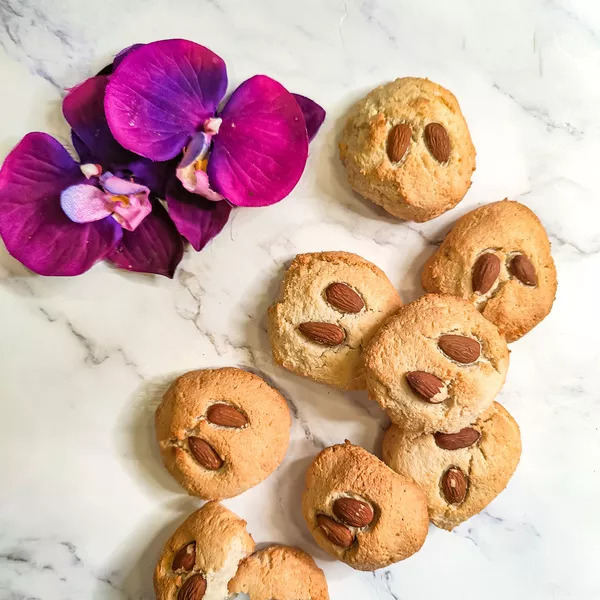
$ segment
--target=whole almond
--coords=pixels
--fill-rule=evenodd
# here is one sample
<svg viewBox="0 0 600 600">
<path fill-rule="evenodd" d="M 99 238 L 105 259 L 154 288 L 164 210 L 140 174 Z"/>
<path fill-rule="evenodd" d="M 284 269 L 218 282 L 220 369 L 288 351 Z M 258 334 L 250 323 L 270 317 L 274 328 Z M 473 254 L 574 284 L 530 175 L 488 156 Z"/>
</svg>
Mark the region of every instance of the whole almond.
<svg viewBox="0 0 600 600">
<path fill-rule="evenodd" d="M 332 306 L 342 312 L 353 313 L 359 313 L 364 307 L 364 302 L 358 293 L 346 284 L 337 282 L 331 284 L 327 287 L 325 292 L 327 300 Z"/>
<path fill-rule="evenodd" d="M 425 400 L 431 403 L 440 403 L 447 399 L 448 395 L 448 391 L 446 386 L 443 381 L 434 375 L 423 371 L 413 371 L 406 374 L 406 379 L 412 390 Z"/>
<path fill-rule="evenodd" d="M 350 526 L 361 528 L 365 527 L 370 524 L 374 517 L 374 512 L 370 505 L 357 499 L 347 497 L 343 497 L 336 500 L 333 505 L 333 514 L 344 523 Z"/>
<path fill-rule="evenodd" d="M 442 477 L 441 485 L 443 494 L 448 503 L 453 504 L 458 504 L 463 502 L 466 496 L 468 481 L 467 483 L 467 478 L 459 468 L 455 467 L 452 467 L 446 471 Z"/>
<path fill-rule="evenodd" d="M 299 330 L 308 338 L 318 344 L 329 346 L 335 346 L 341 344 L 345 338 L 344 330 L 336 324 L 324 322 L 307 322 L 299 325 Z"/>
<path fill-rule="evenodd" d="M 397 124 L 390 131 L 387 140 L 387 153 L 391 162 L 399 162 L 405 154 L 411 139 L 412 134 L 410 126 L 406 124 Z"/>
<path fill-rule="evenodd" d="M 474 362 L 479 358 L 481 351 L 480 343 L 476 340 L 468 337 L 449 334 L 440 337 L 438 341 L 439 348 L 450 358 L 462 364 L 468 364 Z"/>
<path fill-rule="evenodd" d="M 537 284 L 537 276 L 535 268 L 531 261 L 524 255 L 521 254 L 514 256 L 509 264 L 508 269 L 511 274 L 525 285 L 534 286 Z"/>
<path fill-rule="evenodd" d="M 426 144 L 430 152 L 438 162 L 443 163 L 447 161 L 450 155 L 450 141 L 446 130 L 440 123 L 430 123 L 425 127 L 424 134 Z"/>
<path fill-rule="evenodd" d="M 177 600 L 200 600 L 203 598 L 206 591 L 207 584 L 205 578 L 199 573 L 188 578 L 181 587 L 177 595 Z"/>
<path fill-rule="evenodd" d="M 475 262 L 472 273 L 472 285 L 473 291 L 482 294 L 487 293 L 491 288 L 499 275 L 500 269 L 500 259 L 494 254 L 488 252 L 480 256 Z"/>
<path fill-rule="evenodd" d="M 325 515 L 317 515 L 317 523 L 330 542 L 338 546 L 346 548 L 353 544 L 354 537 L 351 531 L 344 525 Z"/>
<path fill-rule="evenodd" d="M 466 427 L 455 433 L 448 433 L 438 432 L 433 435 L 437 446 L 443 449 L 449 450 L 453 450 L 470 447 L 472 445 L 477 442 L 480 437 L 480 432 L 474 428 Z"/>
<path fill-rule="evenodd" d="M 188 571 L 192 570 L 195 564 L 196 556 L 196 542 L 190 542 L 179 549 L 179 550 L 175 555 L 172 565 L 172 569 L 175 571 L 182 569 Z"/>
<path fill-rule="evenodd" d="M 205 468 L 209 470 L 217 470 L 222 466 L 223 461 L 212 447 L 204 440 L 194 436 L 188 438 L 188 444 L 191 452 L 195 459 Z"/>
<path fill-rule="evenodd" d="M 207 420 L 212 424 L 224 427 L 237 428 L 241 428 L 245 426 L 248 421 L 245 415 L 235 407 L 229 404 L 223 403 L 218 403 L 210 406 L 207 412 Z"/>
</svg>

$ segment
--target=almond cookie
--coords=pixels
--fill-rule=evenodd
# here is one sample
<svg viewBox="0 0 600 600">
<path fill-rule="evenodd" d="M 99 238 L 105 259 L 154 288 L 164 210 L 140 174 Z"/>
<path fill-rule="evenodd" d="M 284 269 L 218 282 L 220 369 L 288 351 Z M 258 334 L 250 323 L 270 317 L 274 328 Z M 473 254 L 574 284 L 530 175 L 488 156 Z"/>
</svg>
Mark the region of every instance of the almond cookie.
<svg viewBox="0 0 600 600">
<path fill-rule="evenodd" d="M 210 502 L 190 515 L 168 540 L 154 572 L 154 586 L 157 600 L 222 600 L 228 597 L 228 584 L 235 574 L 241 561 L 254 551 L 255 545 L 253 540 L 246 530 L 246 522 L 218 503 Z"/>
<path fill-rule="evenodd" d="M 427 535 L 428 525 L 426 498 L 418 486 L 411 480 L 397 474 L 376 457 L 362 448 L 348 442 L 324 449 L 316 458 L 307 471 L 305 490 L 303 496 L 303 514 L 309 529 L 320 547 L 341 561 L 358 570 L 373 570 L 382 568 L 411 556 L 421 548 Z"/>
<path fill-rule="evenodd" d="M 356 192 L 377 204 L 396 217 L 419 222 L 428 221 L 454 207 L 463 198 L 470 186 L 472 173 L 475 169 L 475 152 L 467 125 L 456 99 L 450 92 L 439 85 L 426 79 L 408 77 L 395 80 L 372 91 L 351 109 L 340 142 L 340 157 L 346 168 L 350 184 Z"/>
<path fill-rule="evenodd" d="M 515 201 L 504 200 L 480 207 L 459 219 L 439 248 L 426 264 L 422 276 L 422 284 L 427 291 L 451 294 L 463 297 L 472 302 L 485 317 L 497 326 L 509 343 L 523 336 L 548 315 L 554 302 L 557 285 L 556 271 L 550 250 L 550 244 L 545 230 L 537 217 L 529 208 Z"/>
<path fill-rule="evenodd" d="M 297 548 L 293 547 L 275 545 L 257 552 L 241 562 L 236 575 L 228 586 L 230 594 L 245 593 L 252 600 L 329 600 L 326 580 L 322 570 L 318 568 L 311 556 Z"/>
<path fill-rule="evenodd" d="M 454 296 L 428 294 L 401 308 L 375 335 L 365 352 L 369 396 L 381 405 L 394 423 L 411 430 L 432 432 L 439 431 L 455 432 L 471 423 L 478 415 L 489 407 L 504 383 L 509 361 L 509 354 L 506 342 L 494 325 L 483 317 L 468 301 Z"/>
<path fill-rule="evenodd" d="M 427 496 L 430 519 L 436 526 L 450 530 L 485 508 L 507 485 L 519 462 L 521 450 L 520 428 L 505 408 L 496 402 L 471 425 L 455 433 L 416 434 L 392 425 L 386 433 L 383 443 L 383 457 L 385 462 L 398 473 L 411 478 L 421 487 Z"/>
<path fill-rule="evenodd" d="M 190 371 L 176 380 L 166 393 L 156 412 L 156 434 L 164 464 L 176 480 L 192 495 L 211 500 L 227 498 L 237 495 L 259 483 L 274 471 L 282 461 L 288 446 L 291 424 L 289 409 L 283 396 L 257 375 L 235 368 Z"/>
<path fill-rule="evenodd" d="M 400 297 L 383 271 L 362 257 L 346 252 L 322 252 L 297 255 L 292 262 L 282 283 L 279 300 L 268 311 L 269 334 L 275 361 L 293 372 L 342 389 L 365 389 L 363 347 L 384 320 L 401 306 Z"/>
</svg>

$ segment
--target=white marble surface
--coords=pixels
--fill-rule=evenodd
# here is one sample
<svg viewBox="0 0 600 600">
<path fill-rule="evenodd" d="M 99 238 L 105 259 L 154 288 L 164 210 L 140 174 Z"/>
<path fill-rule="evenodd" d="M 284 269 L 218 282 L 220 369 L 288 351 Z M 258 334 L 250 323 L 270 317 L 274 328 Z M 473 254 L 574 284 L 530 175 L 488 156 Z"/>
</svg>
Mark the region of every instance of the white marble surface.
<svg viewBox="0 0 600 600">
<path fill-rule="evenodd" d="M 224 231 L 202 254 L 188 251 L 174 280 L 123 273 L 102 265 L 74 280 L 34 277 L 0 249 L 0 460 L 0 599 L 5 600 L 152 599 L 151 573 L 161 547 L 175 525 L 200 503 L 182 494 L 160 465 L 153 439 L 153 410 L 166 383 L 186 369 L 236 364 L 259 370 L 285 393 L 295 415 L 290 449 L 282 467 L 263 484 L 226 504 L 245 518 L 256 540 L 296 544 L 313 554 L 327 575 L 332 599 L 399 600 L 485 598 L 591 600 L 600 597 L 600 488 L 598 302 L 600 263 L 600 199 L 597 182 L 600 147 L 600 5 L 588 0 L 425 1 L 391 0 L 205 0 L 0 0 L 0 70 L 2 74 L 0 152 L 2 156 L 29 130 L 42 130 L 67 139 L 59 105 L 65 89 L 102 66 L 113 53 L 133 42 L 180 36 L 204 43 L 226 59 L 232 85 L 260 71 L 321 102 L 329 117 L 312 147 L 306 174 L 290 198 L 273 208 L 238 210 Z M 316 547 L 302 520 L 299 501 L 305 469 L 317 450 L 347 438 L 377 452 L 385 419 L 364 393 L 343 394 L 286 373 L 271 363 L 263 319 L 287 262 L 298 252 L 338 248 L 359 253 L 384 268 L 407 302 L 420 295 L 419 270 L 455 218 L 474 207 L 506 196 L 523 201 L 539 214 L 550 234 L 559 275 L 559 293 L 551 317 L 512 348 L 511 368 L 500 398 L 521 424 L 524 451 L 521 463 L 507 490 L 482 513 L 450 533 L 432 527 L 422 552 L 404 562 L 376 573 L 360 573 L 333 561 Z M 478 167 L 468 197 L 452 212 L 426 225 L 397 223 L 349 191 L 337 158 L 336 143 L 345 109 L 376 84 L 404 75 L 426 76 L 453 89 L 464 109 L 478 153 Z"/>
</svg>

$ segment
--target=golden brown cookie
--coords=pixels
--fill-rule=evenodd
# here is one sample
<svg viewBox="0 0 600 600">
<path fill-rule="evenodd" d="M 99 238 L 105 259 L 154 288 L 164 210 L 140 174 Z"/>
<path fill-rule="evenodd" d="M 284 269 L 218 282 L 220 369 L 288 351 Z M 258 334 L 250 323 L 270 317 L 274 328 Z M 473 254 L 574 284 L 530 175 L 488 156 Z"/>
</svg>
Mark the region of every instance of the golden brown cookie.
<svg viewBox="0 0 600 600">
<path fill-rule="evenodd" d="M 212 500 L 227 498 L 237 495 L 262 481 L 276 469 L 283 459 L 289 442 L 291 419 L 287 403 L 280 393 L 255 374 L 236 368 L 192 371 L 178 378 L 166 393 L 156 412 L 156 433 L 163 462 L 172 475 L 190 494 Z"/>
<path fill-rule="evenodd" d="M 521 452 L 521 443 L 519 427 L 506 409 L 495 402 L 489 409 L 468 427 L 454 434 L 416 434 L 392 425 L 386 433 L 383 443 L 383 457 L 385 462 L 397 472 L 414 480 L 426 492 L 431 522 L 439 527 L 450 530 L 485 508 L 506 486 L 517 466 Z"/>
<path fill-rule="evenodd" d="M 438 250 L 428 260 L 422 274 L 423 286 L 427 291 L 458 295 L 471 301 L 485 317 L 497 326 L 508 342 L 513 342 L 529 331 L 549 314 L 556 294 L 557 283 L 556 271 L 550 250 L 550 243 L 543 226 L 535 214 L 529 208 L 515 201 L 504 200 L 480 207 L 459 219 Z"/>
<path fill-rule="evenodd" d="M 506 342 L 492 323 L 487 320 L 467 301 L 455 296 L 428 294 L 401 308 L 375 335 L 365 352 L 369 396 L 381 405 L 394 423 L 411 430 L 432 432 L 441 431 L 455 432 L 472 422 L 474 418 L 489 407 L 504 383 L 509 361 L 509 354 Z"/>
<path fill-rule="evenodd" d="M 157 600 L 224 600 L 228 595 L 228 584 L 237 571 L 240 561 L 254 551 L 255 545 L 253 540 L 246 530 L 246 522 L 218 503 L 209 502 L 188 517 L 167 542 L 154 572 L 154 586 Z"/>
<path fill-rule="evenodd" d="M 279 299 L 268 311 L 269 334 L 275 361 L 293 372 L 342 389 L 365 389 L 363 347 L 384 320 L 402 305 L 400 297 L 383 271 L 362 257 L 346 252 L 322 252 L 298 255 L 292 262 L 282 283 Z"/>
<path fill-rule="evenodd" d="M 303 514 L 309 529 L 320 547 L 341 561 L 358 570 L 375 570 L 404 559 L 418 551 L 424 543 L 428 528 L 426 500 L 420 488 L 411 480 L 398 475 L 377 458 L 362 448 L 347 442 L 324 449 L 316 458 L 307 471 L 305 490 L 303 496 Z"/>
<path fill-rule="evenodd" d="M 322 570 L 318 568 L 311 556 L 299 549 L 294 547 L 275 545 L 262 550 L 258 551 L 241 562 L 236 575 L 229 585 L 230 594 L 245 593 L 253 600 L 329 600 L 326 580 Z"/>
<path fill-rule="evenodd" d="M 463 198 L 470 186 L 472 173 L 475 169 L 475 152 L 467 125 L 455 96 L 439 85 L 426 79 L 408 77 L 395 80 L 372 91 L 351 109 L 339 145 L 341 159 L 345 166 L 350 184 L 358 193 L 379 205 L 396 217 L 419 222 L 428 221 L 454 207 Z"/>
</svg>

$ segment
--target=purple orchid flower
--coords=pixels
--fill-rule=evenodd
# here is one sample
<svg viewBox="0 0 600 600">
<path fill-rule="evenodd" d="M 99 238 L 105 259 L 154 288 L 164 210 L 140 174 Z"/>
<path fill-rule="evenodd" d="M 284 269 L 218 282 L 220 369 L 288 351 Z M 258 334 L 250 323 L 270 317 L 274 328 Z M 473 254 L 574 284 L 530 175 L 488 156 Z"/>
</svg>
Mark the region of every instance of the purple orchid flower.
<svg viewBox="0 0 600 600">
<path fill-rule="evenodd" d="M 325 111 L 310 99 L 289 93 L 281 84 L 264 75 L 252 77 L 237 88 L 217 116 L 217 109 L 226 92 L 227 76 L 224 61 L 210 50 L 190 41 L 173 39 L 132 47 L 120 54 L 105 95 L 105 111 L 110 128 L 121 145 L 136 153 L 156 161 L 170 160 L 184 152 L 176 169 L 176 179 L 169 182 L 166 199 L 170 215 L 181 234 L 196 247 L 195 241 L 205 230 L 204 224 L 197 225 L 198 198 L 202 197 L 220 205 L 224 199 L 235 206 L 265 206 L 278 202 L 290 193 L 299 180 L 306 164 L 309 140 L 313 138 L 325 118 Z"/>
<path fill-rule="evenodd" d="M 71 90 L 63 101 L 63 113 L 72 128 L 72 140 L 82 163 L 77 163 L 55 138 L 43 133 L 29 133 L 8 155 L 0 172 L 0 233 L 9 252 L 34 272 L 44 275 L 79 275 L 99 261 L 105 258 L 118 267 L 134 271 L 154 273 L 172 277 L 183 253 L 183 240 L 157 198 L 165 196 L 167 180 L 173 165 L 167 163 L 156 163 L 122 148 L 110 132 L 104 113 L 104 96 L 109 77 L 98 76 L 90 78 Z M 208 206 L 201 217 L 210 223 L 200 244 L 204 244 L 223 227 L 231 209 L 224 202 L 217 207 L 205 200 Z"/>
</svg>

